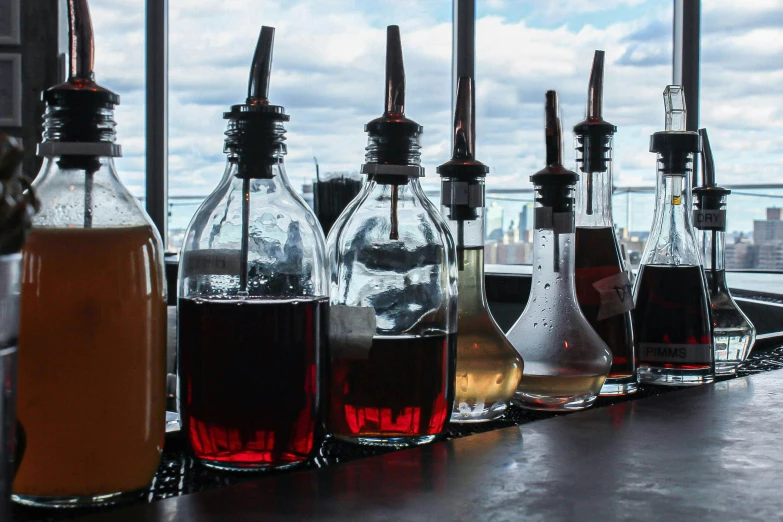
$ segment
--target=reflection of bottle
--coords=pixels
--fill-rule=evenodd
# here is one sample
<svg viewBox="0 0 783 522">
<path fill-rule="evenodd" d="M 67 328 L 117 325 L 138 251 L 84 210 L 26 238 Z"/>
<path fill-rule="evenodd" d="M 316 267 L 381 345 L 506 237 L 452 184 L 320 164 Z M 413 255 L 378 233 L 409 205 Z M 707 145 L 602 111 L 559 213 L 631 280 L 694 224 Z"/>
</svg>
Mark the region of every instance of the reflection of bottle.
<svg viewBox="0 0 783 522">
<path fill-rule="evenodd" d="M 558 114 L 557 93 L 548 90 L 546 97 L 546 123 L 547 167 L 530 177 L 536 190 L 535 199 L 533 258 L 533 277 L 530 295 L 523 314 L 509 332 L 508 338 L 525 360 L 524 373 L 515 395 L 515 401 L 525 408 L 553 410 L 573 410 L 588 407 L 594 402 L 611 367 L 611 352 L 582 314 L 576 301 L 574 278 L 574 187 L 579 175 L 562 167 L 562 131 Z"/>
<path fill-rule="evenodd" d="M 691 220 L 690 192 L 690 178 L 694 153 L 699 151 L 699 137 L 697 133 L 685 131 L 686 112 L 684 95 L 681 86 L 668 86 L 664 92 L 666 111 L 666 130 L 652 135 L 650 151 L 658 153 L 658 174 L 655 214 L 652 230 L 644 250 L 634 291 L 635 305 L 633 316 L 639 378 L 641 382 L 666 385 L 691 385 L 712 382 L 714 370 L 708 294 Z"/>
<path fill-rule="evenodd" d="M 422 127 L 404 116 L 405 90 L 399 27 L 390 25 L 387 31 L 386 81 L 386 109 L 384 115 L 366 125 L 369 138 L 366 161 L 361 171 L 369 176 L 360 193 L 332 227 L 328 240 L 331 273 L 330 312 L 331 387 L 328 428 L 338 438 L 358 443 L 400 446 L 430 442 L 442 433 L 451 412 L 453 397 L 456 314 L 456 280 L 455 249 L 446 224 L 424 193 L 418 179 L 422 175 L 418 139 Z"/>
<path fill-rule="evenodd" d="M 693 189 L 696 200 L 694 210 L 694 226 L 701 231 L 701 244 L 708 290 L 710 297 L 716 375 L 732 375 L 748 355 L 755 339 L 755 328 L 738 306 L 731 295 L 725 279 L 725 241 L 726 219 L 726 200 L 731 191 L 715 185 L 714 161 L 706 129 L 699 129 L 702 143 L 702 167 L 704 185 Z"/>
<path fill-rule="evenodd" d="M 577 159 L 581 172 L 577 193 L 575 268 L 576 292 L 581 311 L 613 353 L 612 367 L 601 390 L 601 395 L 623 395 L 637 391 L 631 317 L 630 311 L 633 306 L 631 284 L 625 271 L 612 220 L 612 139 L 617 127 L 602 119 L 602 99 L 604 51 L 596 51 L 590 81 L 587 118 L 573 128 L 577 143 Z"/>
<path fill-rule="evenodd" d="M 166 298 L 161 241 L 148 216 L 118 179 L 113 161 L 120 151 L 115 139 L 114 107 L 119 101 L 118 96 L 94 83 L 92 29 L 86 0 L 68 1 L 70 28 L 70 73 L 68 81 L 43 93 L 47 106 L 45 134 L 39 152 L 47 160 L 34 185 L 43 206 L 24 249 L 21 307 L 18 416 L 27 434 L 27 448 L 14 484 L 14 498 L 22 503 L 58 506 L 114 502 L 138 496 L 148 487 L 158 466 L 163 443 L 165 414 Z"/>
<path fill-rule="evenodd" d="M 462 76 L 458 82 L 454 129 L 454 150 L 452 159 L 437 168 L 442 180 L 442 214 L 447 217 L 450 229 L 456 235 L 458 267 L 458 317 L 457 364 L 454 408 L 451 417 L 452 422 L 479 422 L 495 419 L 505 411 L 522 375 L 523 362 L 496 324 L 488 310 L 484 284 L 484 178 L 489 168 L 474 158 L 475 141 L 473 109 L 474 101 L 472 78 Z"/>
<path fill-rule="evenodd" d="M 259 469 L 289 467 L 306 461 L 317 446 L 321 420 L 321 388 L 326 336 L 327 290 L 324 238 L 312 212 L 290 186 L 284 167 L 284 122 L 289 120 L 282 107 L 269 104 L 268 97 L 274 29 L 263 26 L 254 58 L 246 104 L 235 105 L 225 116 L 229 120 L 226 143 L 228 163 L 223 179 L 195 214 L 186 232 L 179 275 L 178 345 L 179 397 L 182 428 L 197 459 L 208 466 L 231 469 Z"/>
</svg>

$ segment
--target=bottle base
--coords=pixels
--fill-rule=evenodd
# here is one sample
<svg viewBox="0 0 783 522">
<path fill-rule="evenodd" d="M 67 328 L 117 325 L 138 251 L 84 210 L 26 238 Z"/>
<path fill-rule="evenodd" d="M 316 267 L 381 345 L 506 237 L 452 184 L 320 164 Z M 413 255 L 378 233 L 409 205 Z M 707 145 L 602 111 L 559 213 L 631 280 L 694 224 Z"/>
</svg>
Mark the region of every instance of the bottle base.
<svg viewBox="0 0 783 522">
<path fill-rule="evenodd" d="M 735 375 L 738 367 L 740 363 L 736 361 L 730 362 L 715 362 L 715 377 L 724 377 L 731 376 Z"/>
<path fill-rule="evenodd" d="M 681 369 L 640 366 L 638 369 L 638 378 L 640 383 L 648 385 L 679 386 L 693 386 L 711 383 L 714 381 L 714 374 L 712 368 L 690 369 Z"/>
<path fill-rule="evenodd" d="M 459 405 L 455 404 L 455 407 L 452 412 L 450 422 L 462 424 L 469 423 L 480 423 L 495 420 L 501 417 L 506 411 L 508 407 L 507 403 L 496 404 L 489 408 L 471 408 L 465 403 L 460 403 Z"/>
<path fill-rule="evenodd" d="M 518 392 L 512 400 L 512 403 L 523 408 L 527 409 L 543 411 L 572 411 L 585 409 L 591 406 L 599 395 L 591 391 L 581 395 L 571 396 L 543 396 L 530 393 Z"/>
<path fill-rule="evenodd" d="M 607 377 L 599 393 L 599 396 L 621 396 L 633 394 L 637 392 L 639 388 L 636 376 L 632 376 L 617 378 Z"/>
<path fill-rule="evenodd" d="M 195 457 L 195 460 L 204 466 L 215 470 L 237 472 L 260 472 L 291 469 L 305 464 L 309 460 L 305 459 L 280 463 L 268 462 L 225 462 Z"/>
<path fill-rule="evenodd" d="M 137 501 L 141 498 L 148 492 L 148 488 L 144 488 L 137 490 L 114 493 L 83 496 L 43 496 L 19 494 L 12 494 L 11 499 L 15 502 L 22 505 L 31 507 L 63 509 L 87 507 L 110 506 Z"/>
<path fill-rule="evenodd" d="M 417 446 L 433 442 L 442 436 L 440 434 L 436 435 L 416 436 L 391 436 L 387 437 L 379 436 L 349 436 L 334 434 L 335 439 L 353 444 L 369 446 L 391 447 L 400 448 Z"/>
</svg>

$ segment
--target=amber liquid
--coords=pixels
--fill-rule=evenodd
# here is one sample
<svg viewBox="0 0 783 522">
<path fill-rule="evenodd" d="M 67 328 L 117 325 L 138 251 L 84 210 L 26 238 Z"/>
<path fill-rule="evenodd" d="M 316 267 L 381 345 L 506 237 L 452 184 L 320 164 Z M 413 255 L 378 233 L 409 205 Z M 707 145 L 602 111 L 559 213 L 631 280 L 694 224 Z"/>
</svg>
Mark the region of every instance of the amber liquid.
<svg viewBox="0 0 783 522">
<path fill-rule="evenodd" d="M 612 365 L 607 379 L 620 379 L 634 377 L 634 355 L 631 312 L 619 314 L 597 321 L 601 300 L 599 292 L 593 287 L 593 283 L 621 272 L 621 259 L 613 229 L 609 227 L 577 227 L 575 231 L 575 284 L 578 303 L 583 314 L 590 324 L 610 349 L 613 355 Z"/>
<path fill-rule="evenodd" d="M 453 399 L 453 351 L 455 347 L 455 335 L 420 336 L 376 337 L 365 359 L 334 358 L 331 364 L 331 391 L 329 417 L 329 430 L 336 436 L 377 438 L 430 436 L 442 433 L 451 411 Z"/>
<path fill-rule="evenodd" d="M 166 339 L 166 304 L 160 247 L 150 226 L 106 229 L 34 229 L 24 247 L 23 260 L 17 413 L 26 433 L 27 447 L 14 483 L 14 494 L 30 497 L 87 497 L 139 490 L 149 485 L 159 464 L 165 429 Z"/>
</svg>

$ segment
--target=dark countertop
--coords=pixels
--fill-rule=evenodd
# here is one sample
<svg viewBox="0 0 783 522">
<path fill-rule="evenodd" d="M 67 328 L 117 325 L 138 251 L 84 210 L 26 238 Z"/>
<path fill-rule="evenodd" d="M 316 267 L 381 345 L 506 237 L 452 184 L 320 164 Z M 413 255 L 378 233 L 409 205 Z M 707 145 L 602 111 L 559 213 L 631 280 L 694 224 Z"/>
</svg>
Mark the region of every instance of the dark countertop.
<svg viewBox="0 0 783 522">
<path fill-rule="evenodd" d="M 171 521 L 330 520 L 449 520 L 534 520 L 538 521 L 579 520 L 778 520 L 783 512 L 781 434 L 783 430 L 783 371 L 775 371 L 639 400 L 371 458 L 363 459 L 324 469 L 273 476 L 226 488 L 139 505 L 78 519 L 86 522 Z"/>
</svg>

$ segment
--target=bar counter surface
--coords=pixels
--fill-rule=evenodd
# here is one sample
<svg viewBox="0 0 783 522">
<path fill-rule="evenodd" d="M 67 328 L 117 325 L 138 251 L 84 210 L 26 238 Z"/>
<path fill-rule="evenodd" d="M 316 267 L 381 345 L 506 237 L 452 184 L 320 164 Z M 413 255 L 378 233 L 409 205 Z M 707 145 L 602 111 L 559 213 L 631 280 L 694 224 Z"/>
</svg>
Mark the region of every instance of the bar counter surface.
<svg viewBox="0 0 783 522">
<path fill-rule="evenodd" d="M 86 522 L 175 521 L 342 520 L 348 521 L 513 520 L 553 521 L 568 520 L 779 520 L 783 515 L 783 495 L 780 489 L 783 476 L 783 371 L 774 371 L 554 418 L 321 469 L 268 477 L 235 486 L 111 511 L 77 519 Z"/>
</svg>

